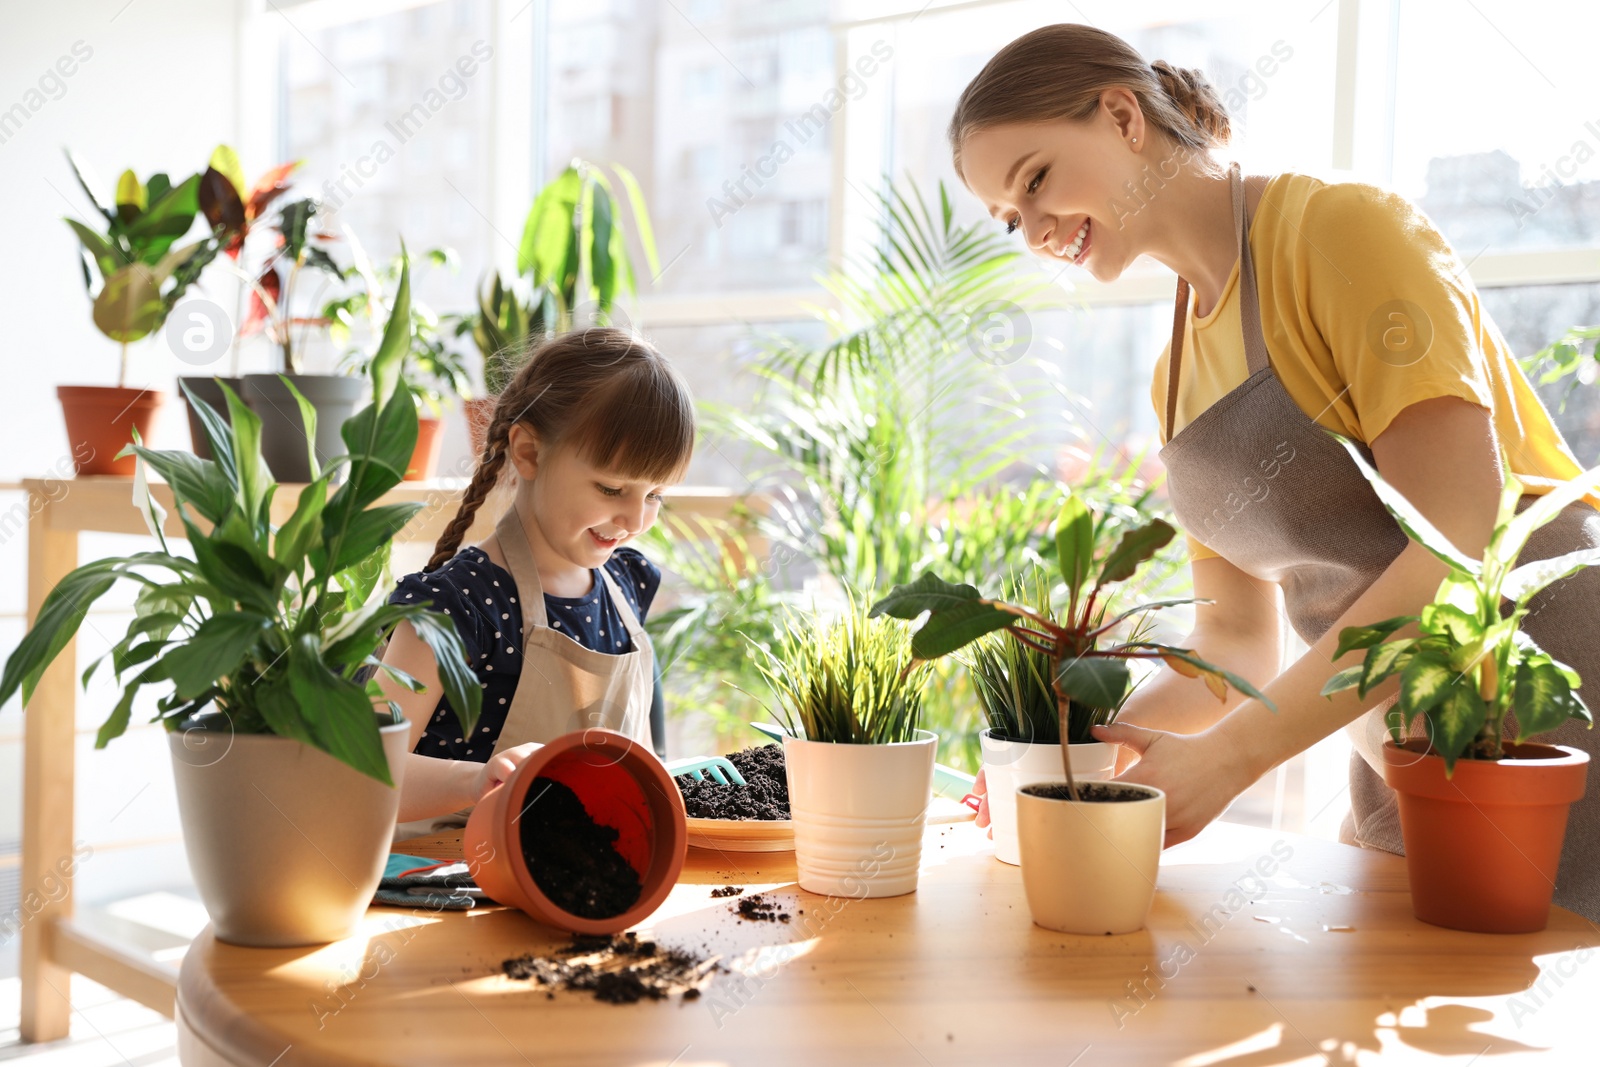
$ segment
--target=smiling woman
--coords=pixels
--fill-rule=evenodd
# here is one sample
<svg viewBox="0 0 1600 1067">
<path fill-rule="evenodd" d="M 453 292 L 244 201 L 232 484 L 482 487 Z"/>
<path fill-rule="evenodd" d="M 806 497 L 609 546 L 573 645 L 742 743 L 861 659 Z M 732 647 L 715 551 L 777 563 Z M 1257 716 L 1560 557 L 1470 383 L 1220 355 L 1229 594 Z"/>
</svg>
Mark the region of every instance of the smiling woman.
<svg viewBox="0 0 1600 1067">
<path fill-rule="evenodd" d="M 1483 554 L 1505 475 L 1515 475 L 1530 501 L 1580 474 L 1579 465 L 1482 306 L 1461 260 L 1425 215 L 1401 196 L 1361 183 L 1327 183 L 1296 173 L 1246 178 L 1212 154 L 1230 141 L 1230 118 L 1204 74 L 1146 61 L 1127 43 L 1092 26 L 1056 25 L 1033 31 L 1001 49 L 964 91 L 949 127 L 957 172 L 994 218 L 1021 232 L 1036 255 L 1082 267 L 1106 283 L 1144 254 L 1179 274 L 1171 345 L 1159 362 L 1151 394 L 1162 423 L 1169 498 L 1190 539 L 1195 593 L 1206 600 L 1184 645 L 1247 678 L 1272 674 L 1286 619 L 1310 650 L 1263 689 L 1281 715 L 1256 698 L 1219 706 L 1196 698 L 1174 671 L 1163 671 L 1130 700 L 1116 724 L 1095 736 L 1124 745 L 1124 778 L 1167 790 L 1168 843 L 1191 837 L 1264 773 L 1343 726 L 1354 734 L 1347 840 L 1392 851 L 1402 849 L 1394 793 L 1381 781 L 1384 716 L 1397 680 L 1324 699 L 1321 688 L 1351 657 L 1335 641 L 1345 627 L 1418 614 L 1445 577 L 1444 565 L 1407 537 L 1330 430 L 1344 436 L 1467 557 Z M 1523 621 L 1524 634 L 1583 677 L 1600 678 L 1600 571 L 1580 571 L 1558 583 Z M 1555 902 L 1600 918 L 1600 795 L 1593 791 L 1573 811 Z M 1518 559 L 1525 563 L 1600 545 L 1600 514 L 1592 498 L 1574 502 Z M 1600 752 L 1594 732 L 1574 721 L 1546 739 Z"/>
</svg>

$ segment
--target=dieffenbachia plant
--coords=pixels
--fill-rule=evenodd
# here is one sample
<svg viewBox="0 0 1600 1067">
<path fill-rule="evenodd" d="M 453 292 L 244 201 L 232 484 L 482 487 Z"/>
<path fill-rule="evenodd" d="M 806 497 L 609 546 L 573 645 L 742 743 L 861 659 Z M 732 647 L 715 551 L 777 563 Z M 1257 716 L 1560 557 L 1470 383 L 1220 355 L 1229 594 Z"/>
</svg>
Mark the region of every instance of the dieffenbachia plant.
<svg viewBox="0 0 1600 1067">
<path fill-rule="evenodd" d="M 1448 775 L 1459 758 L 1495 760 L 1503 757 L 1502 739 L 1507 714 L 1516 712 L 1517 742 L 1551 730 L 1574 718 L 1592 722 L 1591 714 L 1575 691 L 1581 682 L 1576 672 L 1544 652 L 1521 627 L 1532 597 L 1556 581 L 1600 561 L 1600 549 L 1584 549 L 1519 566 L 1515 562 L 1533 533 L 1600 484 L 1600 466 L 1550 491 L 1518 514 L 1517 505 L 1526 488 L 1507 473 L 1493 532 L 1481 559 L 1467 557 L 1377 472 L 1350 441 L 1338 437 L 1406 534 L 1450 568 L 1434 598 L 1418 615 L 1396 617 L 1366 626 L 1342 629 L 1334 660 L 1353 650 L 1367 649 L 1363 662 L 1340 670 L 1322 688 L 1324 697 L 1355 687 L 1362 698 L 1388 677 L 1400 675 L 1398 700 L 1385 716 L 1394 742 L 1401 745 L 1416 716 L 1423 715 L 1432 748 L 1444 759 Z M 1415 623 L 1417 636 L 1394 636 L 1406 625 Z"/>
<path fill-rule="evenodd" d="M 392 787 L 376 711 L 400 721 L 370 673 L 380 669 L 414 692 L 420 683 L 378 660 L 377 653 L 398 623 L 409 622 L 437 658 L 441 683 L 466 734 L 480 713 L 481 691 L 450 619 L 416 605 L 390 606 L 379 588 L 392 540 L 423 504 L 378 502 L 402 481 L 418 435 L 416 407 L 399 372 L 410 340 L 409 271 L 404 268 L 382 343 L 369 368 L 374 401 L 345 422 L 340 432 L 349 452 L 321 471 L 315 452 L 315 410 L 297 391 L 313 476 L 287 520 L 274 527 L 271 504 L 277 488 L 260 452 L 261 419 L 223 385 L 232 425 L 191 393 L 188 402 L 201 417 L 214 459 L 130 445 L 139 460 L 133 498 L 161 550 L 96 560 L 71 571 L 46 597 L 31 629 L 7 661 L 0 682 L 0 703 L 19 689 L 29 701 L 43 673 L 73 639 L 89 607 L 121 579 L 138 584 L 135 618 L 107 655 L 124 691 L 95 740 L 100 748 L 127 729 L 135 698 L 144 686 L 166 686 L 154 719 L 172 730 L 211 705 L 225 715 L 236 733 L 270 733 L 301 741 Z M 166 513 L 147 491 L 146 465 L 165 478 L 194 556 L 178 555 L 165 540 Z M 342 468 L 346 476 L 335 490 L 331 481 Z M 82 675 L 86 686 L 101 660 Z"/>
<path fill-rule="evenodd" d="M 1071 797 L 1080 796 L 1071 772 L 1069 714 L 1072 701 L 1092 708 L 1119 709 L 1132 685 L 1130 659 L 1160 659 L 1184 676 L 1201 678 L 1221 701 L 1230 686 L 1276 710 L 1271 701 L 1246 680 L 1197 656 L 1193 650 L 1144 639 L 1113 643 L 1109 634 L 1125 621 L 1164 607 L 1201 602 L 1191 598 L 1145 602 L 1106 618 L 1109 587 L 1130 577 L 1176 534 L 1172 526 L 1159 518 L 1125 532 L 1113 547 L 1097 558 L 1095 516 L 1077 496 L 1069 496 L 1056 523 L 1057 557 L 1069 604 L 1060 620 L 1029 607 L 984 597 L 973 585 L 948 583 L 929 571 L 913 582 L 897 586 L 873 607 L 871 613 L 912 620 L 926 612 L 929 617 L 912 636 L 912 654 L 918 660 L 934 659 L 952 652 L 989 633 L 1002 630 L 1027 647 L 1051 656 L 1064 770 Z"/>
</svg>

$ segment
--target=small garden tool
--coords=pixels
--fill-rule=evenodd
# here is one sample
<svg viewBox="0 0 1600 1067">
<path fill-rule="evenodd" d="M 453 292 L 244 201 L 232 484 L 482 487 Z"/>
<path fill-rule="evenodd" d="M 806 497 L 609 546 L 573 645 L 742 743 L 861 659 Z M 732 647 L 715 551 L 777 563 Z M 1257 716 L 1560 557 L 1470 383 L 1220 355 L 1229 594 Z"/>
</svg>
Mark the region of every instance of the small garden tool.
<svg viewBox="0 0 1600 1067">
<path fill-rule="evenodd" d="M 704 757 L 683 759 L 666 762 L 665 767 L 672 776 L 689 774 L 697 781 L 704 781 L 707 774 L 714 781 L 722 785 L 746 785 L 746 781 L 734 765 L 725 757 Z"/>
<path fill-rule="evenodd" d="M 962 802 L 970 795 L 975 782 L 975 777 L 950 767 L 936 763 L 934 767 L 934 780 L 933 787 L 936 795 Z M 763 722 L 751 722 L 749 725 L 758 732 L 775 740 L 781 740 L 787 733 L 775 725 Z M 969 807 L 976 808 L 972 803 Z"/>
</svg>

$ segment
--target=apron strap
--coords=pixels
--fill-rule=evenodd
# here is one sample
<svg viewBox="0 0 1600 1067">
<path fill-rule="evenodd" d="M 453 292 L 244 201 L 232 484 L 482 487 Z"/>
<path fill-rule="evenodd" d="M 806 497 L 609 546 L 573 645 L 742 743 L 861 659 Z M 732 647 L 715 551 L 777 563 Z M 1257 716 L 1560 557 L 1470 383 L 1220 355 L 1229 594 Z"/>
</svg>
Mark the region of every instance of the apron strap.
<svg viewBox="0 0 1600 1067">
<path fill-rule="evenodd" d="M 647 639 L 643 628 L 631 606 L 630 602 L 622 592 L 616 581 L 606 567 L 602 566 L 598 571 L 633 643 L 635 650 L 642 650 Z"/>
<path fill-rule="evenodd" d="M 516 584 L 522 615 L 525 643 L 535 630 L 548 627 L 542 586 L 524 527 L 515 506 L 507 508 L 496 524 L 495 534 L 507 564 L 507 569 Z"/>
<path fill-rule="evenodd" d="M 1244 187 L 1238 162 L 1230 164 L 1229 176 L 1239 253 L 1239 278 L 1241 305 L 1241 321 L 1248 372 L 1251 377 L 1268 368 L 1270 364 L 1261 326 L 1258 289 L 1249 243 L 1249 220 Z M 1165 420 L 1166 440 L 1171 441 L 1175 418 L 1182 353 L 1190 290 L 1189 284 L 1180 275 L 1177 286 L 1170 353 Z"/>
</svg>

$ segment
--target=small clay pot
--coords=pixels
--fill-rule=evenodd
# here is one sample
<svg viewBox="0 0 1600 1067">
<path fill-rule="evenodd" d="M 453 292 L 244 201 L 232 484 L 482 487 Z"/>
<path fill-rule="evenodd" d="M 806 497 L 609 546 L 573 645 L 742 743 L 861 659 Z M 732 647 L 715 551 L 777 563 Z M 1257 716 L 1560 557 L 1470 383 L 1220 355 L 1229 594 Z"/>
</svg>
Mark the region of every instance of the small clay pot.
<svg viewBox="0 0 1600 1067">
<path fill-rule="evenodd" d="M 1153 787 L 1112 781 L 1091 783 L 1098 789 L 1111 790 L 1131 800 L 1077 801 L 1052 795 L 1067 790 L 1054 782 L 1022 784 L 1016 792 L 1017 825 L 1023 884 L 1034 923 L 1059 932 L 1098 936 L 1131 933 L 1144 927 L 1154 897 L 1165 830 L 1165 793 Z"/>
<path fill-rule="evenodd" d="M 1426 739 L 1397 746 L 1391 741 L 1383 744 L 1385 782 L 1396 791 L 1415 917 L 1446 928 L 1489 933 L 1531 933 L 1546 928 L 1571 803 L 1583 797 L 1589 756 L 1576 748 L 1538 744 L 1505 744 L 1506 759 L 1495 761 L 1459 759 L 1447 778 L 1443 758 L 1429 751 Z"/>
<path fill-rule="evenodd" d="M 686 860 L 687 836 L 684 807 L 679 789 L 661 762 L 646 747 L 618 731 L 592 728 L 559 736 L 524 759 L 510 779 L 489 792 L 474 806 L 462 838 L 465 860 L 478 886 L 493 900 L 519 908 L 541 923 L 573 933 L 608 934 L 622 931 L 650 916 L 668 896 Z M 553 779 L 573 790 L 593 820 L 620 831 L 614 847 L 640 876 L 641 894 L 634 906 L 616 916 L 600 919 L 579 917 L 555 905 L 536 884 L 522 852 L 521 819 L 538 817 L 538 807 L 525 803 L 531 785 L 539 776 Z"/>
<path fill-rule="evenodd" d="M 61 385 L 56 389 L 62 407 L 70 449 L 78 475 L 108 475 L 131 477 L 135 472 L 136 458 L 130 455 L 121 459 L 114 458 L 132 441 L 135 428 L 146 445 L 151 442 L 153 427 L 166 396 L 158 391 L 119 387 Z"/>
<path fill-rule="evenodd" d="M 423 481 L 433 478 L 437 469 L 442 439 L 441 431 L 442 419 L 418 416 L 418 439 L 412 457 L 404 476 L 405 481 Z"/>
</svg>

